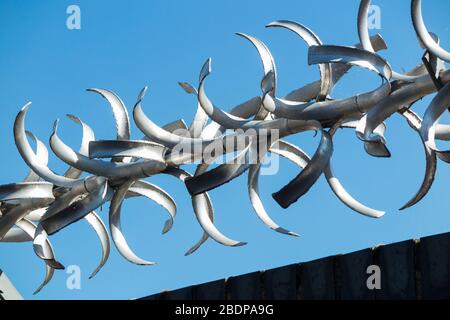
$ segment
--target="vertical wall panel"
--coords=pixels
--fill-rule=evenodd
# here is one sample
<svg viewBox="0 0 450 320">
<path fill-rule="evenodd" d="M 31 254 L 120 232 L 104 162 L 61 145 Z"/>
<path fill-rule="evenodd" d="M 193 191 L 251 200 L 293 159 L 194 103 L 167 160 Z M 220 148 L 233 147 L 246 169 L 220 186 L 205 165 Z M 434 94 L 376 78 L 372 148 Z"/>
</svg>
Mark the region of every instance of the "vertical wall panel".
<svg viewBox="0 0 450 320">
<path fill-rule="evenodd" d="M 320 299 L 331 300 L 335 299 L 334 270 L 334 256 L 308 262 L 300 265 L 300 270 L 299 293 L 300 299 L 305 299 L 310 300 L 315 299 L 319 300 Z"/>
<path fill-rule="evenodd" d="M 225 279 L 220 279 L 222 280 L 218 280 L 198 285 L 194 287 L 195 297 L 196 300 L 224 300 L 225 298 Z"/>
<path fill-rule="evenodd" d="M 406 299 L 410 300 L 416 298 L 415 268 L 414 261 L 414 240 L 410 240 L 379 247 L 374 251 L 381 270 L 381 290 L 376 290 L 375 293 L 377 299 Z"/>
<path fill-rule="evenodd" d="M 259 272 L 255 272 L 239 276 L 231 277 L 227 280 L 227 298 L 231 300 L 257 300 L 262 298 L 261 272 L 257 271 Z"/>
<path fill-rule="evenodd" d="M 298 264 L 290 265 L 265 271 L 263 274 L 264 298 L 272 300 L 295 300 L 297 297 L 297 289 L 296 280 L 297 270 Z"/>
<path fill-rule="evenodd" d="M 421 290 L 423 299 L 450 299 L 450 233 L 445 234 L 427 237 L 421 239 L 419 245 L 419 263 L 421 274 Z"/>
<path fill-rule="evenodd" d="M 373 300 L 375 296 L 374 290 L 370 290 L 367 285 L 367 280 L 371 274 L 367 274 L 367 268 L 373 264 L 372 253 L 372 248 L 363 250 L 343 255 L 336 256 L 336 272 L 335 274 L 339 280 L 337 283 L 337 298 L 344 300 L 362 299 L 367 300 Z"/>
</svg>

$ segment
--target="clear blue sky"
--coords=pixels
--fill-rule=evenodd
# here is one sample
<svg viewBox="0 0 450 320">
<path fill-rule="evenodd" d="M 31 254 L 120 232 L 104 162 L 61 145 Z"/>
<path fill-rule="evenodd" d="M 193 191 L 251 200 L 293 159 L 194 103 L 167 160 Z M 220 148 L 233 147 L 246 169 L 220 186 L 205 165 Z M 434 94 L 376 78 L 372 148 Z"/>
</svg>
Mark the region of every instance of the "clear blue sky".
<svg viewBox="0 0 450 320">
<path fill-rule="evenodd" d="M 68 113 L 76 114 L 95 129 L 97 139 L 115 138 L 114 121 L 106 101 L 85 89 L 91 87 L 102 87 L 112 90 L 122 97 L 130 111 L 141 88 L 148 84 L 150 89 L 143 104 L 146 113 L 161 125 L 180 118 L 190 122 L 196 108 L 195 99 L 182 91 L 175 82 L 186 81 L 196 84 L 200 67 L 207 57 L 213 58 L 213 73 L 208 82 L 208 92 L 216 103 L 226 109 L 260 93 L 259 84 L 263 72 L 255 48 L 233 32 L 242 32 L 258 37 L 269 46 L 277 62 L 280 95 L 318 78 L 318 68 L 307 66 L 307 48 L 298 37 L 284 29 L 264 29 L 267 23 L 280 19 L 295 20 L 308 26 L 327 44 L 350 45 L 357 42 L 356 19 L 359 1 L 143 1 L 24 1 L 2 0 L 0 4 L 0 127 L 1 155 L 0 184 L 21 181 L 28 171 L 14 145 L 12 127 L 15 115 L 27 101 L 34 101 L 27 120 L 27 127 L 47 142 L 54 120 Z M 280 209 L 270 196 L 299 172 L 289 161 L 282 160 L 279 174 L 261 178 L 261 191 L 267 210 L 280 225 L 301 234 L 300 238 L 293 238 L 270 231 L 256 218 L 248 199 L 245 175 L 211 193 L 216 212 L 217 227 L 232 238 L 248 242 L 247 246 L 236 248 L 224 247 L 210 240 L 192 256 L 184 257 L 184 252 L 200 238 L 202 231 L 195 219 L 188 194 L 182 184 L 169 177 L 157 177 L 149 179 L 172 193 L 178 205 L 178 213 L 173 230 L 166 235 L 159 234 L 166 216 L 159 206 L 147 200 L 135 199 L 126 202 L 123 209 L 123 226 L 130 245 L 139 256 L 159 262 L 157 266 L 145 267 L 133 265 L 123 259 L 113 247 L 107 264 L 93 280 L 87 279 L 100 258 L 100 246 L 94 232 L 83 220 L 53 236 L 52 241 L 58 257 L 66 265 L 78 264 L 82 271 L 82 290 L 66 290 L 67 273 L 57 272 L 52 282 L 37 296 L 31 295 L 44 276 L 43 263 L 33 254 L 32 244 L 0 244 L 0 265 L 26 299 L 135 298 L 158 292 L 254 271 L 351 251 L 380 244 L 450 231 L 450 199 L 448 195 L 449 166 L 439 162 L 436 180 L 430 192 L 421 203 L 403 212 L 397 211 L 417 190 L 424 174 L 424 157 L 419 138 L 398 115 L 388 120 L 387 139 L 392 156 L 389 160 L 368 157 L 353 130 L 340 130 L 336 136 L 333 163 L 336 173 L 349 192 L 365 204 L 387 212 L 383 218 L 376 220 L 361 216 L 342 205 L 332 193 L 323 177 L 302 199 L 287 210 Z M 421 53 L 410 20 L 409 1 L 376 1 L 381 8 L 381 32 L 390 49 L 382 53 L 397 71 L 410 69 L 420 62 Z M 440 35 L 443 47 L 450 48 L 450 33 L 448 21 L 450 1 L 424 1 L 424 16 L 430 30 Z M 355 69 L 346 76 L 335 90 L 334 97 L 339 98 L 370 90 L 379 84 L 378 77 L 365 70 Z M 75 3 L 81 7 L 82 30 L 66 29 L 66 7 Z M 77 148 L 80 140 L 79 128 L 65 120 L 60 133 L 68 143 Z M 304 133 L 289 139 L 312 154 L 319 140 L 312 133 Z M 67 167 L 52 154 L 49 167 L 62 173 Z M 430 99 L 426 98 L 415 106 L 415 110 L 422 114 Z M 139 139 L 142 135 L 133 123 L 132 136 Z M 107 208 L 103 208 L 102 216 L 107 222 Z"/>
</svg>

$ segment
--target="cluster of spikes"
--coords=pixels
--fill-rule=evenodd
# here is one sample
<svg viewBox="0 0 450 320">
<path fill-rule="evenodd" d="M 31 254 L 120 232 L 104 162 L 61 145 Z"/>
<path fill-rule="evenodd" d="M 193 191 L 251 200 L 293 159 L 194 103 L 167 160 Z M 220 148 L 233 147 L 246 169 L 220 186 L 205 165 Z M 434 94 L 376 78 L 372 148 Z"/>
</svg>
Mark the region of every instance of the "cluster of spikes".
<svg viewBox="0 0 450 320">
<path fill-rule="evenodd" d="M 65 268 L 56 258 L 49 236 L 82 219 L 87 220 L 99 237 L 102 248 L 101 262 L 91 276 L 95 275 L 107 261 L 110 250 L 110 240 L 107 228 L 95 211 L 109 201 L 109 229 L 112 241 L 121 255 L 130 262 L 140 265 L 155 264 L 137 256 L 129 247 L 121 230 L 121 207 L 124 200 L 131 197 L 147 197 L 163 207 L 169 214 L 162 233 L 171 230 L 176 212 L 176 205 L 169 193 L 143 179 L 159 174 L 172 176 L 184 183 L 192 199 L 193 211 L 204 232 L 201 238 L 185 255 L 191 254 L 209 238 L 227 246 L 239 246 L 245 243 L 231 239 L 219 231 L 213 221 L 213 207 L 208 192 L 248 171 L 248 193 L 255 212 L 265 225 L 278 232 L 294 236 L 298 235 L 281 227 L 272 220 L 264 208 L 258 189 L 261 162 L 225 163 L 211 169 L 209 163 L 201 162 L 193 175 L 180 167 L 201 159 L 204 151 L 214 145 L 223 146 L 240 135 L 248 135 L 247 143 L 238 152 L 238 158 L 245 158 L 254 151 L 259 161 L 268 153 L 275 153 L 295 163 L 302 170 L 286 186 L 272 195 L 275 200 L 282 208 L 287 208 L 305 194 L 323 173 L 335 195 L 348 207 L 365 216 L 379 218 L 385 212 L 373 209 L 359 202 L 348 193 L 334 174 L 330 163 L 333 150 L 333 136 L 339 128 L 355 128 L 357 138 L 361 140 L 367 153 L 376 157 L 389 157 L 390 153 L 386 145 L 384 121 L 395 114 L 401 115 L 418 135 L 423 145 L 426 159 L 426 170 L 423 181 L 418 191 L 401 209 L 414 205 L 426 195 L 434 179 L 437 159 L 450 163 L 450 151 L 439 151 L 434 140 L 450 140 L 450 126 L 437 123 L 441 116 L 450 106 L 450 71 L 445 69 L 445 62 L 450 62 L 450 53 L 440 47 L 438 37 L 427 30 L 422 18 L 421 0 L 411 0 L 411 17 L 419 44 L 425 50 L 420 64 L 408 73 L 397 73 L 377 52 L 387 47 L 380 35 L 369 36 L 367 20 L 370 0 L 361 0 L 357 22 L 359 43 L 353 46 L 324 45 L 316 34 L 301 24 L 289 21 L 278 21 L 271 23 L 267 27 L 282 27 L 294 32 L 308 45 L 308 65 L 318 65 L 321 79 L 295 90 L 283 97 L 276 96 L 277 80 L 274 60 L 266 45 L 256 38 L 238 33 L 254 45 L 262 60 L 264 73 L 261 83 L 262 94 L 239 105 L 227 112 L 214 105 L 206 93 L 205 84 L 211 70 L 210 58 L 202 67 L 197 88 L 185 82 L 179 84 L 187 93 L 195 95 L 198 101 L 196 114 L 189 127 L 181 119 L 160 127 L 143 112 L 142 104 L 146 88 L 141 91 L 133 110 L 133 118 L 137 126 L 145 135 L 141 140 L 131 140 L 129 119 L 126 107 L 120 98 L 112 92 L 104 89 L 88 89 L 105 97 L 111 106 L 117 127 L 117 140 L 95 140 L 93 129 L 72 114 L 67 117 L 81 126 L 83 134 L 79 151 L 72 150 L 58 135 L 58 120 L 50 138 L 50 146 L 55 155 L 70 167 L 62 176 L 48 168 L 48 149 L 32 132 L 26 130 L 24 122 L 31 103 L 26 104 L 17 115 L 14 125 L 14 139 L 21 156 L 31 170 L 23 182 L 0 186 L 0 242 L 32 242 L 35 253 L 45 262 L 46 270 L 45 280 L 35 293 L 40 291 L 51 279 L 55 269 Z M 381 85 L 371 91 L 341 99 L 333 99 L 331 93 L 334 85 L 354 66 L 365 68 L 379 75 L 382 79 Z M 321 133 L 320 143 L 311 158 L 298 147 L 283 140 L 284 137 L 311 130 Z M 278 130 L 279 138 L 262 148 L 249 148 L 257 142 L 262 129 Z M 437 92 L 422 118 L 411 109 L 415 102 Z M 181 147 L 190 147 L 191 152 L 181 154 L 173 151 Z M 32 148 L 28 139 L 34 140 L 36 148 Z"/>
</svg>

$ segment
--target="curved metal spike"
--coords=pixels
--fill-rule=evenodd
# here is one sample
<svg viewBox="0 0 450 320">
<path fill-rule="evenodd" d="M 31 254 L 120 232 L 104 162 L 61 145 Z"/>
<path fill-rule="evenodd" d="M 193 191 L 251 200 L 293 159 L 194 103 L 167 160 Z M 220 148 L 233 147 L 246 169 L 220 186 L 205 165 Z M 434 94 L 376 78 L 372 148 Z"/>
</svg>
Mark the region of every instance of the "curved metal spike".
<svg viewBox="0 0 450 320">
<path fill-rule="evenodd" d="M 48 151 L 44 143 L 37 138 L 32 132 L 28 131 L 26 131 L 26 133 L 27 137 L 31 139 L 35 142 L 36 146 L 36 152 L 35 154 L 38 161 L 44 165 L 48 165 Z M 26 178 L 22 181 L 25 182 L 36 182 L 40 180 L 40 178 L 31 168 L 30 171 Z"/>
<path fill-rule="evenodd" d="M 435 175 L 437 162 L 436 155 L 435 151 L 430 148 L 423 141 L 421 136 L 421 140 L 424 148 L 425 154 L 426 164 L 424 177 L 421 185 L 419 189 L 416 193 L 406 204 L 402 206 L 399 210 L 403 210 L 414 205 L 424 198 L 430 189 L 433 183 Z M 420 131 L 422 120 L 419 116 L 409 109 L 398 111 L 407 121 L 410 127 L 414 129 L 420 136 Z"/>
<path fill-rule="evenodd" d="M 26 219 L 22 219 L 16 223 L 17 227 L 21 229 L 30 239 L 33 239 L 35 235 L 36 230 L 36 226 L 30 221 Z M 46 270 L 46 274 L 44 280 L 40 286 L 34 291 L 34 295 L 40 292 L 51 280 L 54 274 L 55 269 L 51 267 L 48 263 L 45 264 Z M 47 245 L 49 250 L 53 256 L 53 260 L 54 258 L 55 260 L 53 250 L 50 243 L 47 238 L 46 246 Z"/>
<path fill-rule="evenodd" d="M 282 27 L 292 31 L 301 37 L 305 41 L 308 46 L 319 46 L 323 44 L 317 35 L 305 26 L 299 23 L 291 21 L 285 20 L 280 20 L 268 24 L 266 27 Z M 332 70 L 331 64 L 326 63 L 324 64 L 319 64 L 320 78 L 320 89 L 316 98 L 316 101 L 321 101 L 325 100 L 331 91 L 333 82 L 332 79 L 333 79 Z"/>
<path fill-rule="evenodd" d="M 121 185 L 115 192 L 112 198 L 109 213 L 109 222 L 111 235 L 114 243 L 117 249 L 122 256 L 127 260 L 135 264 L 140 265 L 154 265 L 155 262 L 148 261 L 140 258 L 130 249 L 124 236 L 121 229 L 121 207 L 127 193 L 130 187 L 134 184 L 135 180 L 129 180 Z"/>
<path fill-rule="evenodd" d="M 104 89 L 90 88 L 86 90 L 89 92 L 94 92 L 99 94 L 108 101 L 111 107 L 116 124 L 117 140 L 130 140 L 130 126 L 128 114 L 127 110 L 122 100 L 116 94 L 111 91 Z"/>
<path fill-rule="evenodd" d="M 110 250 L 110 244 L 108 232 L 105 225 L 101 219 L 95 211 L 91 211 L 93 212 L 88 213 L 84 218 L 95 231 L 99 239 L 101 244 L 102 252 L 101 260 L 99 264 L 89 277 L 89 279 L 93 278 L 101 269 L 105 264 L 109 258 Z"/>
<path fill-rule="evenodd" d="M 68 114 L 67 117 L 74 122 L 78 124 L 82 127 L 82 139 L 79 151 L 79 153 L 85 156 L 89 156 L 89 144 L 91 141 L 95 141 L 95 135 L 91 127 L 86 124 L 77 117 L 73 115 Z M 76 179 L 80 177 L 83 172 L 73 167 L 71 167 L 65 172 L 64 176 L 70 178 Z"/>
<path fill-rule="evenodd" d="M 169 215 L 169 219 L 165 223 L 162 233 L 164 234 L 168 232 L 172 228 L 177 209 L 176 204 L 172 197 L 165 191 L 157 186 L 142 180 L 138 180 L 133 183 L 129 188 L 126 197 L 143 196 L 149 199 L 154 201 L 161 206 L 167 211 Z"/>
<path fill-rule="evenodd" d="M 319 177 L 328 164 L 333 150 L 331 135 L 321 129 L 321 127 L 315 128 L 322 131 L 322 137 L 319 146 L 308 165 L 290 182 L 284 187 L 272 195 L 275 200 L 281 207 L 286 208 L 296 201 L 309 190 Z"/>
<path fill-rule="evenodd" d="M 259 194 L 259 179 L 261 163 L 257 163 L 250 166 L 248 178 L 248 188 L 250 200 L 257 215 L 264 224 L 270 228 L 280 233 L 295 236 L 300 236 L 296 233 L 288 230 L 280 226 L 272 220 L 265 209 Z M 306 166 L 309 160 L 309 158 L 304 152 L 297 148 L 300 153 L 294 154 L 291 149 L 292 145 L 282 140 L 279 140 L 270 147 L 270 152 L 276 153 L 285 157 L 292 161 L 302 168 Z"/>
<path fill-rule="evenodd" d="M 360 41 L 362 45 L 363 49 L 373 53 L 374 49 L 369 39 L 368 18 L 369 9 L 370 9 L 371 0 L 361 0 L 358 15 L 358 33 Z M 418 76 L 404 75 L 399 73 L 392 70 L 392 78 L 396 80 L 411 81 L 415 80 Z"/>
<path fill-rule="evenodd" d="M 271 53 L 266 45 L 260 40 L 251 36 L 247 35 L 243 33 L 236 33 L 236 35 L 240 36 L 250 41 L 257 50 L 263 64 L 264 73 L 264 77 L 270 73 L 273 79 L 272 89 L 267 93 L 274 96 L 276 91 L 277 75 L 275 62 Z M 263 108 L 261 106 L 254 120 L 263 120 L 268 117 L 268 112 Z"/>
<path fill-rule="evenodd" d="M 227 246 L 234 246 L 232 247 L 242 246 L 246 244 L 246 242 L 237 241 L 227 237 L 219 231 L 216 227 L 213 222 L 212 215 L 212 209 L 211 202 L 207 193 L 202 193 L 192 197 L 192 203 L 196 217 L 199 223 L 202 228 L 212 239 L 221 244 Z M 178 169 L 173 172 L 174 168 L 171 168 L 165 172 L 167 173 L 176 176 L 183 181 L 192 176 L 187 173 Z M 207 170 L 207 166 L 199 166 L 199 167 L 195 175 L 199 175 L 203 173 Z M 202 237 L 201 241 L 206 237 Z M 187 252 L 187 253 L 191 252 L 192 249 Z M 195 248 L 196 246 L 192 247 Z"/>
<path fill-rule="evenodd" d="M 309 47 L 308 54 L 308 64 L 339 63 L 344 63 L 359 66 L 368 69 L 377 73 L 385 79 L 390 80 L 392 76 L 392 70 L 389 64 L 382 58 L 378 55 L 374 53 L 352 47 L 329 45 L 323 45 L 319 46 L 315 46 Z"/>
<path fill-rule="evenodd" d="M 421 0 L 411 0 L 411 13 L 413 25 L 416 32 L 417 36 L 421 42 L 426 48 L 430 52 L 434 55 L 443 60 L 450 63 L 450 53 L 439 46 L 439 45 L 433 38 L 428 31 L 423 20 L 421 6 Z"/>
<path fill-rule="evenodd" d="M 207 192 L 192 198 L 193 207 L 195 212 L 196 217 L 201 214 L 207 213 L 209 219 L 213 224 L 214 220 L 214 211 L 211 200 Z M 192 175 L 185 171 L 181 169 L 173 167 L 169 167 L 164 173 L 172 176 L 178 179 L 183 182 Z M 191 255 L 201 247 L 209 238 L 208 232 L 204 231 L 200 240 L 189 249 L 185 254 L 185 256 Z M 200 203 L 198 203 L 201 198 L 205 199 Z M 198 204 L 194 205 L 195 201 Z"/>
<path fill-rule="evenodd" d="M 228 113 L 217 107 L 212 103 L 206 94 L 204 87 L 205 81 L 211 71 L 211 58 L 209 58 L 202 67 L 199 78 L 198 97 L 199 102 L 201 106 L 207 115 L 215 122 L 228 129 L 237 129 L 241 128 L 251 122 L 259 121 L 261 120 L 251 120 L 238 117 Z M 274 87 L 269 90 L 274 90 Z M 260 106 L 262 104 L 259 102 Z"/>
<path fill-rule="evenodd" d="M 44 180 L 52 183 L 57 186 L 72 187 L 85 183 L 83 179 L 72 179 L 56 174 L 50 170 L 46 164 L 41 163 L 40 159 L 36 156 L 27 139 L 26 138 L 25 128 L 24 124 L 25 118 L 31 104 L 31 101 L 22 108 L 15 119 L 14 128 L 14 139 L 19 152 L 26 163 L 32 170 Z"/>
<path fill-rule="evenodd" d="M 450 106 L 450 83 L 447 83 L 438 93 L 433 99 L 428 107 L 425 112 L 420 131 L 421 136 L 424 142 L 428 147 L 436 152 L 438 156 L 441 160 L 446 162 L 450 162 L 450 151 L 442 151 L 438 149 L 435 143 L 435 126 L 446 109 L 447 110 Z"/>
</svg>

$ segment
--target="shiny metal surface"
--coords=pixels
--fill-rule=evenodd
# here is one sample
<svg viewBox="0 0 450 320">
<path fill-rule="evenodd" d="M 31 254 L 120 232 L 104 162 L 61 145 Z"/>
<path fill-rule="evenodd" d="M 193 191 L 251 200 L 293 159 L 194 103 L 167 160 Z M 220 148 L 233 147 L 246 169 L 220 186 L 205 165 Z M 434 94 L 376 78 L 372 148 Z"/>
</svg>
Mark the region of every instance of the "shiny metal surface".
<svg viewBox="0 0 450 320">
<path fill-rule="evenodd" d="M 30 242 L 36 255 L 45 262 L 46 275 L 36 294 L 50 281 L 56 269 L 65 268 L 56 258 L 51 242 L 51 235 L 60 232 L 83 218 L 97 234 L 102 251 L 99 264 L 90 276 L 95 276 L 107 261 L 110 253 L 110 233 L 113 244 L 126 260 L 139 265 L 152 265 L 156 263 L 141 258 L 130 248 L 121 227 L 122 207 L 126 200 L 135 197 L 144 197 L 160 205 L 168 215 L 162 230 L 163 235 L 171 230 L 175 222 L 177 207 L 170 193 L 145 180 L 159 174 L 172 176 L 186 186 L 186 195 L 191 198 L 193 213 L 203 231 L 199 239 L 185 254 L 191 255 L 210 238 L 223 245 L 233 247 L 247 244 L 224 234 L 215 223 L 212 200 L 208 192 L 247 173 L 247 191 L 256 215 L 269 229 L 292 237 L 299 234 L 278 225 L 265 209 L 259 191 L 259 185 L 263 160 L 274 153 L 298 165 L 299 173 L 279 191 L 273 193 L 273 198 L 283 209 L 291 206 L 312 188 L 322 174 L 338 199 L 353 211 L 371 218 L 381 218 L 385 212 L 364 205 L 347 192 L 332 168 L 333 140 L 340 128 L 354 131 L 369 155 L 376 157 L 391 157 L 388 147 L 386 120 L 399 113 L 419 137 L 424 148 L 426 166 L 423 180 L 417 191 L 401 210 L 416 204 L 427 195 L 434 180 L 438 159 L 450 164 L 450 151 L 437 149 L 436 140 L 450 141 L 450 126 L 439 122 L 442 116 L 450 106 L 450 70 L 446 69 L 444 61 L 450 62 L 450 54 L 440 46 L 438 36 L 428 31 L 423 20 L 420 0 L 411 0 L 412 23 L 424 53 L 422 63 L 404 74 L 396 73 L 378 51 L 388 49 L 381 35 L 369 35 L 367 16 L 371 0 L 361 0 L 356 20 L 360 43 L 350 46 L 324 44 L 312 30 L 298 22 L 281 20 L 270 23 L 266 27 L 280 27 L 295 32 L 308 46 L 307 64 L 318 65 L 320 76 L 318 80 L 293 90 L 285 96 L 277 96 L 278 77 L 274 58 L 267 45 L 261 40 L 244 33 L 236 33 L 255 47 L 263 65 L 261 81 L 254 86 L 261 86 L 261 94 L 250 98 L 227 111 L 215 105 L 206 91 L 206 82 L 211 73 L 211 57 L 201 66 L 197 87 L 186 82 L 178 82 L 182 89 L 194 99 L 195 114 L 189 126 L 180 118 L 161 127 L 144 112 L 142 105 L 147 86 L 138 95 L 131 114 L 136 125 L 145 137 L 133 141 L 128 109 L 117 93 L 104 89 L 92 88 L 87 90 L 101 95 L 110 104 L 116 128 L 116 140 L 97 140 L 91 127 L 74 115 L 66 115 L 83 129 L 79 151 L 72 150 L 58 135 L 59 120 L 55 121 L 49 144 L 54 154 L 69 167 L 64 174 L 58 174 L 48 167 L 48 148 L 31 132 L 26 130 L 25 121 L 31 102 L 19 110 L 14 123 L 14 140 L 21 157 L 31 170 L 23 182 L 0 185 L 0 242 Z M 351 68 L 355 66 L 365 68 L 380 76 L 381 84 L 367 92 L 351 92 L 346 98 L 332 99 L 333 89 Z M 311 158 L 298 146 L 289 143 L 283 138 L 312 131 L 320 133 L 322 139 Z M 437 92 L 422 117 L 412 109 L 416 101 Z M 105 225 L 95 211 L 109 201 L 109 223 Z M 188 173 L 182 165 L 197 163 L 195 173 Z M 216 162 L 230 154 L 230 159 L 215 166 Z M 34 141 L 34 150 L 28 139 Z"/>
</svg>

